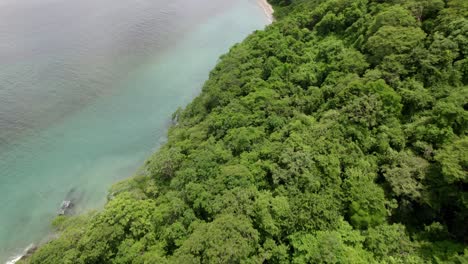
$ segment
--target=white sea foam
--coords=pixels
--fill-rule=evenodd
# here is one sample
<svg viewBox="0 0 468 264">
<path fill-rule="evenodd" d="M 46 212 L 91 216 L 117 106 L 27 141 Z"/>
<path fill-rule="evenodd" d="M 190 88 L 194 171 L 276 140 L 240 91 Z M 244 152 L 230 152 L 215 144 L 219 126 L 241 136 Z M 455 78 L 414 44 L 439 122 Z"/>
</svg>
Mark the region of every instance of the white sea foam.
<svg viewBox="0 0 468 264">
<path fill-rule="evenodd" d="M 20 260 L 24 257 L 32 253 L 37 248 L 35 244 L 30 244 L 29 246 L 24 249 L 22 253 L 13 257 L 8 260 L 5 264 L 14 264 Z"/>
<path fill-rule="evenodd" d="M 4 264 L 14 264 L 20 260 L 23 256 L 24 255 L 20 255 L 13 257 Z"/>
</svg>

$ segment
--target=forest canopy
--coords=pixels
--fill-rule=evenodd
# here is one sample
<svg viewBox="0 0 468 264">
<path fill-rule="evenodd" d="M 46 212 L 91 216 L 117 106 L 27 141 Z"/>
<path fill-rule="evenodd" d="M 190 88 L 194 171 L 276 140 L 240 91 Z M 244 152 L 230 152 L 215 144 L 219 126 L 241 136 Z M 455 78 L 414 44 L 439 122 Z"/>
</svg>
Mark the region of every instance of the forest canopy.
<svg viewBox="0 0 468 264">
<path fill-rule="evenodd" d="M 190 105 L 174 114 L 174 124 L 169 130 L 167 143 L 147 161 L 143 172 L 131 179 L 116 185 L 110 191 L 108 203 L 102 211 L 87 215 L 57 218 L 54 224 L 60 236 L 41 247 L 25 263 L 364 263 L 468 263 L 468 57 L 468 0 L 270 0 L 275 6 L 277 20 L 264 30 L 255 32 L 223 56 L 205 84 L 201 93 Z"/>
</svg>

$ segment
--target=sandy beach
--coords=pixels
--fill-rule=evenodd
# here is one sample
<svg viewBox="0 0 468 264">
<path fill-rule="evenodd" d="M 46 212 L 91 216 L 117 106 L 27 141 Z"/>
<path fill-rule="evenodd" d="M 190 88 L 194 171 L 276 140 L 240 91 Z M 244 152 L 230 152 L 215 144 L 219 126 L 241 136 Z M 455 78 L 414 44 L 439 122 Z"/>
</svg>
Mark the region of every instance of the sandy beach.
<svg viewBox="0 0 468 264">
<path fill-rule="evenodd" d="M 273 13 L 274 11 L 272 7 L 267 1 L 268 0 L 258 0 L 259 5 L 260 5 L 268 19 L 270 23 L 274 21 Z"/>
</svg>

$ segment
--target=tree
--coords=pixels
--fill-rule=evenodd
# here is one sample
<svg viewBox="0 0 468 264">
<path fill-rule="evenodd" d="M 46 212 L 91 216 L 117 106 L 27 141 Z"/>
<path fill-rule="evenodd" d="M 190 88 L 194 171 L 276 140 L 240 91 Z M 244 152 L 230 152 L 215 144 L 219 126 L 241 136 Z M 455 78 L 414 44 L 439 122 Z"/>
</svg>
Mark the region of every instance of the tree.
<svg viewBox="0 0 468 264">
<path fill-rule="evenodd" d="M 378 31 L 369 38 L 366 44 L 365 48 L 373 55 L 373 59 L 374 63 L 379 62 L 385 57 L 392 54 L 406 54 L 410 53 L 413 49 L 419 45 L 421 45 L 426 35 L 420 28 L 412 27 L 402 27 L 386 26 L 382 26 Z"/>
<path fill-rule="evenodd" d="M 211 223 L 201 223 L 196 225 L 192 234 L 175 253 L 174 260 L 179 263 L 238 263 L 243 260 L 246 260 L 253 255 L 256 251 L 258 240 L 258 232 L 252 226 L 249 220 L 245 218 L 231 215 L 222 215 Z"/>
</svg>

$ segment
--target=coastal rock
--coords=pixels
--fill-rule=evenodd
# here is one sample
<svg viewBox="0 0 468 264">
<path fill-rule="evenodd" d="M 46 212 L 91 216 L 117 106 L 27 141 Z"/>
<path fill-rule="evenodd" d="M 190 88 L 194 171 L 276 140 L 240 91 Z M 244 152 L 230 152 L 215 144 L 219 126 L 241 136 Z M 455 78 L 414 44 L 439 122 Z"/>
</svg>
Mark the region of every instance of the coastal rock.
<svg viewBox="0 0 468 264">
<path fill-rule="evenodd" d="M 69 214 L 74 205 L 72 201 L 70 200 L 64 200 L 62 203 L 58 212 L 58 215 L 64 215 Z"/>
<path fill-rule="evenodd" d="M 30 244 L 32 245 L 28 246 L 25 250 L 22 258 L 28 257 L 32 255 L 38 248 L 38 246 L 34 244 Z"/>
</svg>

